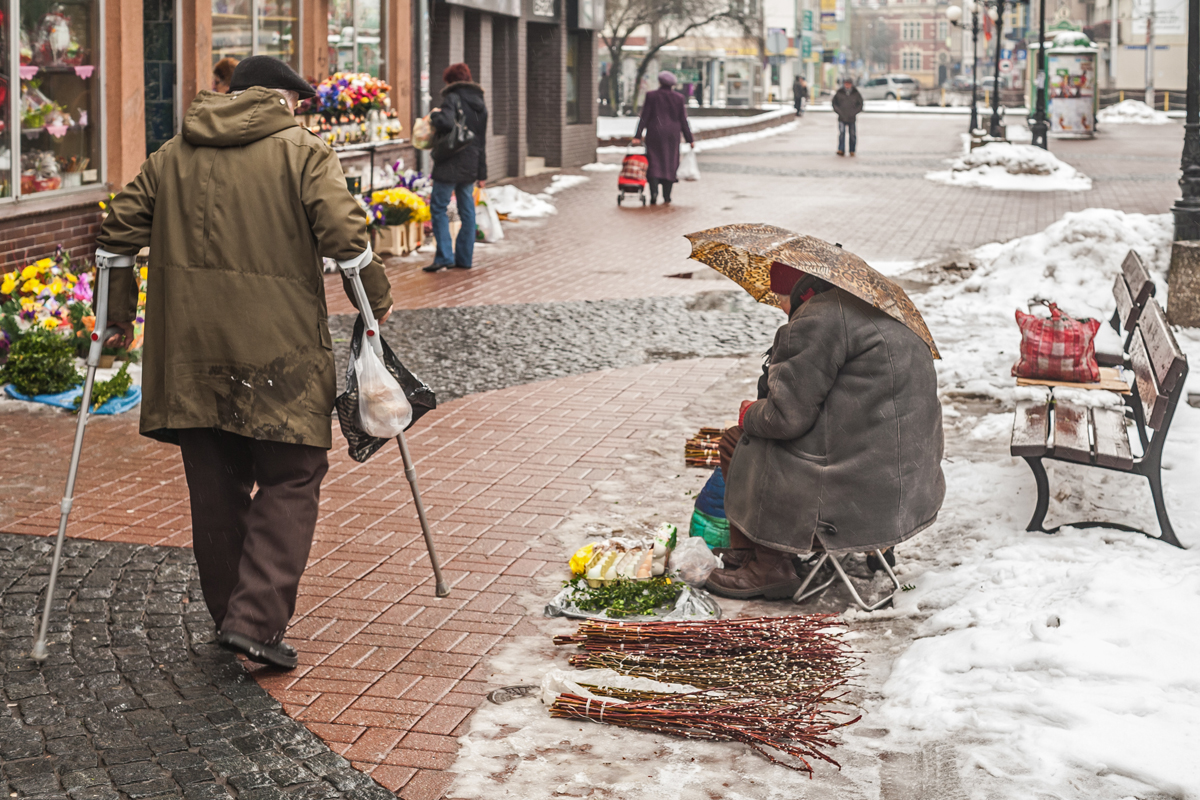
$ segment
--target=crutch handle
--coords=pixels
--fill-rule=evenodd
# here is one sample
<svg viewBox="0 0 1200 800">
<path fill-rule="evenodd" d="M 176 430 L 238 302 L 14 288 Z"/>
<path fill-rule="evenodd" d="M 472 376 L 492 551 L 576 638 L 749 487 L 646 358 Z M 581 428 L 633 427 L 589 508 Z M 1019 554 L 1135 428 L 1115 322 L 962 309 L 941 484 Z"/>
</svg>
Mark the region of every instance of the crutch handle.
<svg viewBox="0 0 1200 800">
<path fill-rule="evenodd" d="M 368 344 L 382 360 L 383 350 L 379 335 L 378 323 L 375 319 L 361 276 L 361 269 L 371 262 L 373 255 L 372 247 L 368 244 L 367 248 L 357 257 L 345 260 L 337 260 L 337 264 L 352 286 L 359 312 L 363 319 L 365 328 L 365 334 Z"/>
</svg>

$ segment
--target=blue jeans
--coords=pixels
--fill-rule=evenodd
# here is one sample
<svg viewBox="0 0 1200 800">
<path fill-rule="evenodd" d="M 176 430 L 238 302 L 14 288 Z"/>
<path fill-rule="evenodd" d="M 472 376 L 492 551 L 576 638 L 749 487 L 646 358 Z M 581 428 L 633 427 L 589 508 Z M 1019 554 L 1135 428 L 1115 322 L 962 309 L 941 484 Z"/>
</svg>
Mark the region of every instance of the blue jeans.
<svg viewBox="0 0 1200 800">
<path fill-rule="evenodd" d="M 839 120 L 838 152 L 846 152 L 845 143 L 846 134 L 849 133 L 849 152 L 854 153 L 856 149 L 856 120 L 848 123 Z"/>
<path fill-rule="evenodd" d="M 434 264 L 447 267 L 451 266 L 468 267 L 472 266 L 473 250 L 476 238 L 475 211 L 473 196 L 473 182 L 456 184 L 434 180 L 431 195 L 430 207 L 433 231 L 437 246 Z M 457 210 L 462 225 L 455 242 L 451 243 L 449 220 L 447 211 L 452 193 L 456 197 Z"/>
</svg>

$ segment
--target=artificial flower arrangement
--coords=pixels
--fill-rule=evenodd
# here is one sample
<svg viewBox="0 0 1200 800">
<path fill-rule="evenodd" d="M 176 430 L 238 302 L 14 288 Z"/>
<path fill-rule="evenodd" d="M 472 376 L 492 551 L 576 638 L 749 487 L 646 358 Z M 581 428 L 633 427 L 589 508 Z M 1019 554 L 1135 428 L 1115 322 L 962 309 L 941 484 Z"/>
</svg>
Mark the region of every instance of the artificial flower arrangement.
<svg viewBox="0 0 1200 800">
<path fill-rule="evenodd" d="M 373 210 L 377 209 L 384 225 L 389 226 L 405 225 L 410 222 L 423 223 L 431 218 L 428 204 L 412 191 L 401 186 L 373 192 L 370 196 L 370 206 Z"/>
<path fill-rule="evenodd" d="M 391 88 L 389 84 L 366 73 L 343 73 L 339 72 L 321 81 L 316 87 L 316 96 L 297 109 L 297 113 L 319 113 L 328 118 L 343 114 L 348 114 L 362 119 L 372 109 L 384 109 L 389 106 L 388 95 Z"/>
</svg>

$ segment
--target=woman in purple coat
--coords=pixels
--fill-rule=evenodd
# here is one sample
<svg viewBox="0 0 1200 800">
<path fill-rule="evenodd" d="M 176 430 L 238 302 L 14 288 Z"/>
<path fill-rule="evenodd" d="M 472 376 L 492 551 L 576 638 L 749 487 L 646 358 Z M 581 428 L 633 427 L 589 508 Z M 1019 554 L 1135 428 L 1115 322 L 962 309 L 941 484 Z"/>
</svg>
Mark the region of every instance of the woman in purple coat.
<svg viewBox="0 0 1200 800">
<path fill-rule="evenodd" d="M 675 181 L 680 159 L 679 147 L 681 134 L 694 149 L 694 140 L 687 121 L 686 100 L 682 95 L 671 90 L 678 79 L 671 73 L 663 70 L 658 76 L 660 88 L 646 93 L 638 126 L 632 144 L 639 144 L 645 131 L 645 148 L 649 166 L 647 172 L 650 190 L 651 205 L 657 204 L 658 189 L 661 185 L 664 204 L 670 204 L 672 186 Z"/>
</svg>

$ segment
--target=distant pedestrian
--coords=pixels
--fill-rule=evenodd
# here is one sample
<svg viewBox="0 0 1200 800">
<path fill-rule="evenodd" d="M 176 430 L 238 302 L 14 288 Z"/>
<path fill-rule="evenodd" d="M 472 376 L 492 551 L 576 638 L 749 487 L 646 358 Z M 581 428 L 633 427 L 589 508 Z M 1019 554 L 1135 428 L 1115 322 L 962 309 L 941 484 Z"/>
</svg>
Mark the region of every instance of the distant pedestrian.
<svg viewBox="0 0 1200 800">
<path fill-rule="evenodd" d="M 679 147 L 681 135 L 694 148 L 694 140 L 688 124 L 685 97 L 672 90 L 678 79 L 671 73 L 663 70 L 658 76 L 660 88 L 646 93 L 639 122 L 631 144 L 639 144 L 644 130 L 646 155 L 649 163 L 647 174 L 650 190 L 650 204 L 656 206 L 658 191 L 661 186 L 664 204 L 671 204 L 671 189 L 675 181 L 680 161 Z"/>
<path fill-rule="evenodd" d="M 212 91 L 221 94 L 225 94 L 229 93 L 231 80 L 238 61 L 230 57 L 225 57 L 220 60 L 214 65 L 212 73 Z"/>
<path fill-rule="evenodd" d="M 437 247 L 434 261 L 422 270 L 431 273 L 450 266 L 469 270 L 472 266 L 474 245 L 476 238 L 474 186 L 485 187 L 487 177 L 486 134 L 488 116 L 483 87 L 473 82 L 469 66 L 465 62 L 449 65 L 443 73 L 442 106 L 431 111 L 430 121 L 439 138 L 453 131 L 459 110 L 463 113 L 463 122 L 474 136 L 465 146 L 454 152 L 441 155 L 436 140 L 433 149 L 432 188 L 430 206 L 432 225 Z M 449 202 L 453 194 L 461 226 L 455 242 L 451 241 L 448 213 Z"/>
<path fill-rule="evenodd" d="M 805 81 L 801 76 L 797 75 L 793 85 L 793 95 L 796 112 L 796 116 L 802 116 L 805 104 L 809 97 L 808 87 Z"/>
<path fill-rule="evenodd" d="M 694 86 L 694 93 L 698 107 L 704 107 L 704 89 L 703 76 L 697 78 L 697 80 Z"/>
<path fill-rule="evenodd" d="M 844 156 L 846 152 L 845 141 L 848 133 L 849 141 L 849 153 L 851 157 L 855 157 L 856 143 L 856 118 L 863 108 L 863 100 L 862 96 L 854 85 L 851 78 L 847 76 L 843 81 L 843 85 L 835 94 L 832 101 L 833 110 L 837 113 L 839 121 L 838 156 Z"/>
</svg>

